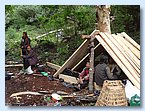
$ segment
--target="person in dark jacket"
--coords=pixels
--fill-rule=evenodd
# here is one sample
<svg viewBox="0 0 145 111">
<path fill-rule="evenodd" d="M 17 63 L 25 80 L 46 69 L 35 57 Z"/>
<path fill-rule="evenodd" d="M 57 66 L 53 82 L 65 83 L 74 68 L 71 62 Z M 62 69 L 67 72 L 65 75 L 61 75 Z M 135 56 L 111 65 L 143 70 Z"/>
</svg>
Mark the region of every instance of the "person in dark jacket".
<svg viewBox="0 0 145 111">
<path fill-rule="evenodd" d="M 21 55 L 26 55 L 27 53 L 27 47 L 30 46 L 30 42 L 31 42 L 30 38 L 27 36 L 27 32 L 23 32 L 23 36 L 22 37 L 20 46 L 22 51 L 21 50 Z M 23 59 L 24 69 L 28 68 L 27 67 L 27 63 L 25 63 L 26 61 L 24 57 Z"/>
<path fill-rule="evenodd" d="M 35 66 L 37 64 L 38 60 L 37 56 L 33 49 L 31 49 L 31 46 L 27 46 L 27 54 L 26 55 L 22 55 L 23 59 L 24 57 L 25 62 L 26 72 L 29 74 L 33 73 L 31 67 Z"/>
<path fill-rule="evenodd" d="M 22 37 L 20 46 L 21 46 L 22 51 L 22 55 L 26 55 L 28 45 L 29 46 L 30 46 L 30 42 L 31 42 L 30 38 L 27 36 L 27 32 L 23 32 L 23 36 Z"/>
<path fill-rule="evenodd" d="M 108 65 L 108 56 L 106 55 L 102 55 L 100 58 L 100 62 L 95 68 L 95 79 L 96 85 L 100 86 L 101 88 L 103 86 L 103 82 L 106 80 L 113 80 L 118 78 L 117 75 L 113 75 L 113 74 L 110 70 L 109 66 Z"/>
</svg>

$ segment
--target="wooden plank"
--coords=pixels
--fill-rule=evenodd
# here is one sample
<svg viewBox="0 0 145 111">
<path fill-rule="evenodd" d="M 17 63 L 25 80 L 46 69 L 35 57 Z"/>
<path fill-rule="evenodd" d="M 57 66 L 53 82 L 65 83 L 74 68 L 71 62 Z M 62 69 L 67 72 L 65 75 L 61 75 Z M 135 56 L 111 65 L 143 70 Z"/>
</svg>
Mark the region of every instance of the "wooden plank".
<svg viewBox="0 0 145 111">
<path fill-rule="evenodd" d="M 21 95 L 29 95 L 27 94 L 34 95 L 44 95 L 42 94 L 37 92 L 25 91 L 27 92 L 22 92 L 14 93 L 9 97 L 13 97 Z"/>
<path fill-rule="evenodd" d="M 140 58 L 140 50 L 139 50 L 130 43 L 130 42 L 123 38 L 124 36 L 120 34 L 117 34 L 123 37 L 119 39 L 122 39 L 123 40 L 125 44 L 132 52 L 132 54 L 133 52 L 135 56 L 136 55 L 139 60 Z"/>
<path fill-rule="evenodd" d="M 123 46 L 128 52 L 132 57 L 139 68 L 140 66 L 140 59 L 136 56 L 137 54 L 135 53 L 141 53 L 139 52 L 133 52 L 135 51 L 131 49 L 133 48 L 127 43 L 129 42 L 125 41 L 126 40 L 121 37 L 117 38 L 121 41 L 123 42 L 121 43 L 125 45 Z M 119 36 L 120 36 L 120 34 L 116 35 Z"/>
<path fill-rule="evenodd" d="M 6 68 L 11 67 L 23 67 L 23 64 L 14 64 L 10 65 L 5 65 Z"/>
<path fill-rule="evenodd" d="M 119 41 L 117 42 L 122 46 L 123 50 L 135 64 L 138 68 L 139 70 L 140 68 L 140 60 L 131 52 L 132 51 L 128 49 L 122 39 L 121 40 L 119 35 L 112 34 L 112 37 L 117 40 L 115 41 Z"/>
<path fill-rule="evenodd" d="M 54 69 L 59 70 L 59 69 L 61 66 L 48 62 L 46 62 L 47 66 L 48 66 Z"/>
<path fill-rule="evenodd" d="M 128 77 L 134 84 L 139 90 L 140 88 L 140 82 L 139 82 L 136 80 L 135 79 L 130 73 L 126 67 L 125 66 L 116 55 L 117 54 L 113 51 L 112 50 L 108 44 L 104 41 L 105 40 L 100 37 L 102 36 L 97 35 L 96 38 L 101 44 L 110 55 L 119 66 L 124 72 Z"/>
<path fill-rule="evenodd" d="M 87 60 L 87 56 L 88 58 L 90 54 L 89 52 L 83 59 L 82 58 L 80 62 L 79 60 L 79 63 L 74 66 L 71 70 L 75 70 L 86 58 Z M 101 44 L 100 43 L 96 45 L 98 46 L 95 46 L 94 50 L 95 50 L 100 47 Z M 98 51 L 97 50 L 97 52 L 98 52 Z"/>
<path fill-rule="evenodd" d="M 84 56 L 87 52 L 87 49 L 89 42 L 88 40 L 85 40 L 81 45 L 69 58 L 62 66 L 54 75 L 54 76 L 58 76 L 61 72 L 62 73 L 63 70 L 67 68 L 71 69 L 72 68 L 79 62 L 77 61 L 80 61 Z"/>
<path fill-rule="evenodd" d="M 124 40 L 125 39 L 131 43 L 133 45 L 140 51 L 140 45 L 137 43 L 130 37 L 124 32 L 120 33 L 124 36 Z"/>
<path fill-rule="evenodd" d="M 119 50 L 117 45 L 114 44 L 116 44 L 116 40 L 115 42 L 114 40 L 110 34 L 106 33 L 102 33 L 102 38 L 107 39 L 105 41 L 109 44 L 112 50 L 117 53 L 118 58 L 120 59 L 125 66 L 130 72 L 131 75 L 135 77 L 135 78 L 139 83 L 140 79 L 137 75 L 138 75 L 138 74 L 129 62 L 124 56 L 122 52 Z"/>
<path fill-rule="evenodd" d="M 112 34 L 112 37 L 115 42 L 114 42 L 117 46 L 118 48 L 125 57 L 130 63 L 135 70 L 137 71 L 139 77 L 140 75 L 140 71 L 136 64 L 135 65 L 135 61 L 134 63 L 133 61 L 130 56 L 129 56 L 127 52 L 123 47 L 122 45 L 124 44 L 119 40 L 119 37 L 121 36 L 117 36 L 114 34 Z"/>
<path fill-rule="evenodd" d="M 90 54 L 89 52 L 83 59 L 82 58 L 80 62 L 79 60 L 79 63 L 74 66 L 71 70 L 75 70 L 86 58 L 87 60 L 87 58 Z"/>
<path fill-rule="evenodd" d="M 88 46 L 90 41 L 89 40 L 85 40 L 80 46 L 69 58 L 62 66 L 54 75 L 55 77 L 59 75 L 61 73 L 62 73 L 63 70 L 67 68 L 72 69 L 84 56 L 88 53 L 87 48 L 88 50 Z M 90 35 L 91 36 L 94 34 L 98 33 L 98 30 L 94 30 Z"/>
<path fill-rule="evenodd" d="M 75 77 L 70 76 L 62 74 L 59 74 L 59 78 L 65 79 L 64 80 L 64 81 L 69 83 L 74 84 L 72 83 L 77 84 L 78 83 Z"/>
</svg>

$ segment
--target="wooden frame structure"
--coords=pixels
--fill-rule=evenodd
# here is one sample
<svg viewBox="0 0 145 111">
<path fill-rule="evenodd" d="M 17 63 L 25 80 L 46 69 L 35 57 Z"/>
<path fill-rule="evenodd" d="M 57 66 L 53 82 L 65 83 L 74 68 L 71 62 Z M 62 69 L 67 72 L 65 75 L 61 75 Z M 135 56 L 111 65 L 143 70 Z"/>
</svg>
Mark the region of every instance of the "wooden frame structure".
<svg viewBox="0 0 145 111">
<path fill-rule="evenodd" d="M 92 36 L 94 36 L 94 40 L 98 41 L 97 42 L 97 44 L 95 44 L 94 51 L 96 55 L 98 55 L 104 51 L 104 50 L 108 52 L 108 53 L 118 65 L 126 75 L 137 88 L 140 89 L 140 45 L 138 44 L 130 37 L 124 32 L 116 34 L 109 34 L 101 32 L 97 31 L 99 30 L 95 30 L 90 34 L 90 38 Z M 89 36 L 84 36 L 87 38 L 80 46 L 70 57 L 57 71 L 54 75 L 55 76 L 57 76 L 62 73 L 65 68 L 68 68 L 72 70 L 76 70 L 82 67 L 82 65 L 86 59 L 90 54 L 87 50 L 90 42 L 89 37 Z"/>
</svg>

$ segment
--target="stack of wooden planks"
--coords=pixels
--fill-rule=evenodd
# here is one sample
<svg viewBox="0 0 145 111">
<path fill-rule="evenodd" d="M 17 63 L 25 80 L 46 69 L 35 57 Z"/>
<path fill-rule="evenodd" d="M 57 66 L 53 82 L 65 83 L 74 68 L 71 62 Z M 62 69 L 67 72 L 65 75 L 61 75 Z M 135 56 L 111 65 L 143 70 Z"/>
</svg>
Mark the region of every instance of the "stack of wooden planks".
<svg viewBox="0 0 145 111">
<path fill-rule="evenodd" d="M 114 60 L 118 65 L 124 72 L 127 76 L 138 89 L 140 89 L 140 46 L 124 32 L 123 32 L 120 34 L 113 34 L 111 35 L 106 33 L 100 32 L 97 36 L 96 34 L 96 38 L 101 44 Z"/>
</svg>

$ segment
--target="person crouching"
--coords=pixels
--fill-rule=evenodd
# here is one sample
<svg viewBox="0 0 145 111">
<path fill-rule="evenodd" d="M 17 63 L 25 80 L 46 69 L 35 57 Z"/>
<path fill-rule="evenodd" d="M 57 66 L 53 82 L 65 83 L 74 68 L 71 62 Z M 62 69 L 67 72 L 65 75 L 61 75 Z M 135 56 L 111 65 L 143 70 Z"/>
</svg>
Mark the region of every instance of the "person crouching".
<svg viewBox="0 0 145 111">
<path fill-rule="evenodd" d="M 89 72 L 90 66 L 90 62 L 86 62 L 86 66 L 80 74 L 79 77 L 78 83 L 79 85 L 78 84 L 79 89 L 82 89 L 88 86 L 89 80 Z"/>
<path fill-rule="evenodd" d="M 25 72 L 28 74 L 32 74 L 33 72 L 31 68 L 35 66 L 37 64 L 38 60 L 37 56 L 33 49 L 32 50 L 31 46 L 27 46 L 27 54 L 26 55 L 22 55 L 22 58 L 24 58 L 25 62 L 24 61 L 25 65 L 24 63 Z"/>
</svg>

